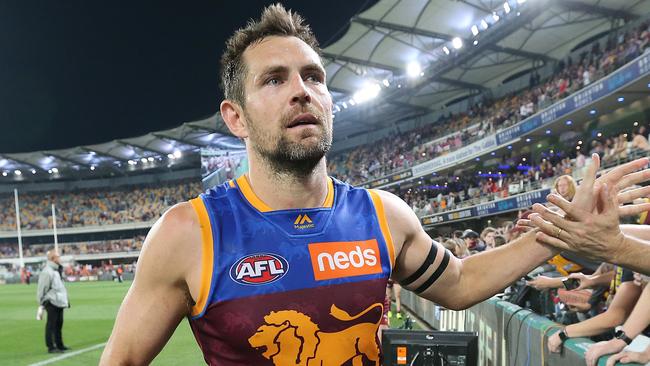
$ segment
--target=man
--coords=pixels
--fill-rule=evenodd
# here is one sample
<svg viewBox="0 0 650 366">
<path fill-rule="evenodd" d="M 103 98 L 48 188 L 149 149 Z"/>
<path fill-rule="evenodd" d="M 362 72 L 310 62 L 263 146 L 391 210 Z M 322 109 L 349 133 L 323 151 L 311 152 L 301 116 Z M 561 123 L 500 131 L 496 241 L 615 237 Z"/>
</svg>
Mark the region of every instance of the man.
<svg viewBox="0 0 650 366">
<path fill-rule="evenodd" d="M 47 311 L 47 319 L 45 333 L 45 341 L 49 353 L 59 353 L 70 349 L 64 345 L 62 337 L 63 315 L 63 310 L 69 306 L 67 292 L 58 269 L 60 265 L 60 257 L 57 251 L 51 250 L 46 253 L 47 261 L 39 276 L 38 282 L 37 297 L 38 303 Z"/>
<path fill-rule="evenodd" d="M 486 248 L 485 244 L 479 239 L 479 234 L 471 229 L 466 229 L 463 233 L 462 237 L 468 249 L 471 251 L 481 252 Z"/>
<path fill-rule="evenodd" d="M 379 348 L 375 335 L 382 316 L 386 284 L 389 277 L 423 297 L 451 309 L 463 309 L 490 297 L 557 252 L 537 242 L 532 232 L 504 247 L 459 260 L 430 238 L 409 206 L 391 193 L 355 188 L 327 177 L 325 156 L 332 141 L 332 104 L 316 40 L 299 15 L 286 11 L 280 4 L 265 8 L 260 21 L 252 21 L 229 40 L 222 61 L 222 82 L 226 98 L 221 104 L 221 115 L 232 133 L 245 141 L 249 162 L 249 172 L 190 201 L 173 207 L 154 225 L 143 246 L 135 279 L 120 308 L 112 334 L 102 356 L 101 365 L 148 364 L 162 348 L 183 317 L 187 317 L 207 363 L 215 365 L 302 365 L 379 364 Z M 617 170 L 614 180 L 629 172 Z"/>
</svg>

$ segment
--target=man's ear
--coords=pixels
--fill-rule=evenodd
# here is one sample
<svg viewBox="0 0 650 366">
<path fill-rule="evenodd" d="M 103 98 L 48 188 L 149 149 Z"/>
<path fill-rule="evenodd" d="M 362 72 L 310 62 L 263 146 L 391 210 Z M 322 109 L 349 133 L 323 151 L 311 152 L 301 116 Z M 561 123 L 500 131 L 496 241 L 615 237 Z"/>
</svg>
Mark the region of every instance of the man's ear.
<svg viewBox="0 0 650 366">
<path fill-rule="evenodd" d="M 237 137 L 243 139 L 248 137 L 248 131 L 246 122 L 243 117 L 243 111 L 241 107 L 235 101 L 225 99 L 220 106 L 220 111 L 223 119 L 225 123 L 231 132 Z"/>
</svg>

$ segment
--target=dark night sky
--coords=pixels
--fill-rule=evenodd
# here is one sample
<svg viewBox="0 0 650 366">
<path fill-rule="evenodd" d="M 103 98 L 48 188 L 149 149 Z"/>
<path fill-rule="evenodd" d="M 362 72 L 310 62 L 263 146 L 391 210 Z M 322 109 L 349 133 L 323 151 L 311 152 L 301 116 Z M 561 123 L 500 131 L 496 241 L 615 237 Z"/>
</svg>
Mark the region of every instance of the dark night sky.
<svg viewBox="0 0 650 366">
<path fill-rule="evenodd" d="M 222 96 L 218 86 L 218 62 L 225 40 L 249 19 L 259 17 L 262 7 L 275 1 L 250 0 L 228 1 L 176 1 L 58 1 L 40 2 L 15 0 L 0 2 L 0 153 L 22 152 L 78 146 L 137 136 L 154 131 L 175 127 L 182 123 L 207 117 L 217 111 Z M 377 1 L 371 0 L 304 1 L 281 1 L 303 15 L 311 25 L 323 46 L 344 34 L 351 17 Z"/>
</svg>

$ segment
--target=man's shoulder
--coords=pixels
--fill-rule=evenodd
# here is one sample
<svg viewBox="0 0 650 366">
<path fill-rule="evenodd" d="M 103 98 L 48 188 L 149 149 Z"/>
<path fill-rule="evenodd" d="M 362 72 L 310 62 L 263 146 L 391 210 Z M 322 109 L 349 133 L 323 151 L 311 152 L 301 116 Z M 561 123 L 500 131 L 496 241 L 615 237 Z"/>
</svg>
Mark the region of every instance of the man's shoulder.
<svg viewBox="0 0 650 366">
<path fill-rule="evenodd" d="M 144 255 L 149 250 L 158 250 L 172 252 L 175 258 L 183 257 L 187 250 L 196 247 L 200 247 L 200 224 L 198 216 L 194 208 L 190 202 L 182 202 L 173 206 L 162 215 L 154 225 L 145 240 Z"/>
</svg>

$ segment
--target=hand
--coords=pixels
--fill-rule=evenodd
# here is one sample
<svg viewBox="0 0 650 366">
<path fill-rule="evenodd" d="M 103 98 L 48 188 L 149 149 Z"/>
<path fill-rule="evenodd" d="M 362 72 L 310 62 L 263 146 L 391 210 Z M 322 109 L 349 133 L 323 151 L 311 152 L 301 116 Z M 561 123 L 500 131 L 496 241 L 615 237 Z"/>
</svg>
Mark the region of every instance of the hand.
<svg viewBox="0 0 650 366">
<path fill-rule="evenodd" d="M 627 344 L 623 340 L 617 339 L 611 339 L 613 340 L 599 342 L 594 344 L 590 346 L 585 354 L 586 366 L 595 366 L 598 364 L 598 360 L 601 356 L 605 355 L 619 352 L 623 350 Z"/>
<path fill-rule="evenodd" d="M 614 366 L 618 360 L 619 361 L 624 364 L 630 363 L 634 363 L 645 364 L 650 362 L 650 346 L 646 351 L 640 352 L 624 351 L 610 357 L 607 362 L 605 366 Z"/>
<path fill-rule="evenodd" d="M 541 276 L 541 275 L 529 281 L 526 281 L 526 285 L 534 288 L 538 290 L 543 290 L 551 288 L 555 288 L 557 287 L 555 283 L 557 281 L 552 278 L 545 276 Z"/>
<path fill-rule="evenodd" d="M 624 252 L 625 238 L 619 227 L 619 214 L 634 214 L 648 209 L 648 204 L 634 205 L 619 207 L 619 202 L 632 200 L 645 193 L 646 189 L 634 189 L 618 195 L 620 190 L 650 178 L 650 170 L 635 171 L 648 165 L 648 159 L 644 158 L 622 165 L 608 172 L 596 180 L 595 175 L 598 164 L 598 158 L 594 155 L 594 164 L 590 165 L 586 176 L 582 184 L 578 187 L 574 200 L 570 203 L 558 195 L 552 194 L 548 196 L 549 201 L 562 209 L 567 215 L 566 219 L 539 204 L 534 204 L 533 209 L 536 213 L 531 215 L 531 223 L 540 228 L 541 232 L 537 234 L 537 239 L 541 242 L 561 249 L 581 253 L 586 256 L 612 262 L 618 253 Z"/>
<path fill-rule="evenodd" d="M 579 286 L 575 289 L 578 290 L 589 289 L 593 288 L 593 281 L 590 277 L 585 275 L 582 273 L 571 273 L 570 275 L 569 273 L 569 278 L 579 280 Z"/>
<path fill-rule="evenodd" d="M 547 346 L 549 351 L 553 353 L 560 353 L 562 346 L 562 341 L 559 336 L 559 332 L 556 332 L 556 333 L 549 337 Z"/>
<path fill-rule="evenodd" d="M 42 305 L 38 307 L 36 317 L 37 320 L 42 320 L 43 316 L 44 308 Z"/>
<path fill-rule="evenodd" d="M 540 228 L 541 232 L 537 233 L 537 239 L 542 242 L 564 250 L 579 252 L 589 257 L 602 259 L 606 261 L 616 262 L 611 258 L 615 258 L 618 253 L 624 252 L 625 237 L 620 229 L 618 212 L 610 195 L 609 185 L 605 184 L 598 194 L 603 203 L 601 212 L 590 212 L 578 208 L 557 195 L 549 195 L 549 201 L 557 205 L 577 221 L 569 221 L 539 204 L 532 206 L 535 213 L 531 215 L 531 222 Z"/>
<path fill-rule="evenodd" d="M 588 311 L 591 309 L 591 305 L 588 303 L 581 303 L 579 304 L 567 304 L 568 307 L 570 311 L 577 312 L 581 312 L 583 313 Z"/>
</svg>

